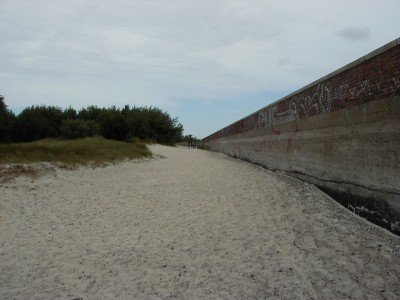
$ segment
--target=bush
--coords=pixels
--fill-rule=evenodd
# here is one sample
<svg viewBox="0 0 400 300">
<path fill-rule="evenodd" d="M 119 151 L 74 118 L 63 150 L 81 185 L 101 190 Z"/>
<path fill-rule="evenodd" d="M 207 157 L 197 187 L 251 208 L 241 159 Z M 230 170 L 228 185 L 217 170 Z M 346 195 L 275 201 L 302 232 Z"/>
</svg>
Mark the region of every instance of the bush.
<svg viewBox="0 0 400 300">
<path fill-rule="evenodd" d="M 68 139 L 75 139 L 87 137 L 91 137 L 97 135 L 99 132 L 99 126 L 95 121 L 91 120 L 86 121 L 84 120 L 75 120 L 71 119 L 69 120 L 65 120 L 62 122 L 61 131 L 61 136 Z"/>
<path fill-rule="evenodd" d="M 7 107 L 4 102 L 4 97 L 0 95 L 0 143 L 4 143 L 11 142 L 12 140 L 12 132 L 15 121 L 15 117 L 13 113 L 9 110 L 8 111 Z"/>
<path fill-rule="evenodd" d="M 159 143 L 166 144 L 174 144 L 182 139 L 183 126 L 179 124 L 177 119 L 172 119 L 168 113 L 158 108 L 148 107 L 134 108 L 124 107 L 123 113 L 127 121 L 129 130 L 128 137 L 137 137 L 144 140 L 153 140 Z"/>
<path fill-rule="evenodd" d="M 33 106 L 23 110 L 16 120 L 14 134 L 14 140 L 17 141 L 27 142 L 45 138 L 52 138 L 60 136 L 60 131 L 63 118 L 63 112 L 60 108 L 52 106 Z"/>
<path fill-rule="evenodd" d="M 108 110 L 105 110 L 100 113 L 98 120 L 100 127 L 100 132 L 102 136 L 108 139 L 121 140 L 126 140 L 128 137 L 128 133 L 129 131 L 127 122 L 117 109 L 115 107 Z"/>
<path fill-rule="evenodd" d="M 103 109 L 99 108 L 96 106 L 89 106 L 86 108 L 84 108 L 80 110 L 77 116 L 78 119 L 89 120 L 97 120 L 99 116 Z"/>
<path fill-rule="evenodd" d="M 77 114 L 76 110 L 71 107 L 68 107 L 68 108 L 64 110 L 63 115 L 63 119 L 69 120 L 72 119 L 77 119 Z"/>
<path fill-rule="evenodd" d="M 60 108 L 52 106 L 33 106 L 25 109 L 16 117 L 11 113 L 7 109 L 1 96 L 0 107 L 0 142 L 10 141 L 17 142 L 27 142 L 47 138 L 51 138 L 64 137 L 70 139 L 92 136 L 99 133 L 104 137 L 108 139 L 121 140 L 127 140 L 133 138 L 152 141 L 164 144 L 174 144 L 182 140 L 182 136 L 183 128 L 176 118 L 173 118 L 167 113 L 158 108 L 150 107 L 134 107 L 132 108 L 127 105 L 122 109 L 117 109 L 115 106 L 110 108 L 101 108 L 94 106 L 89 106 L 78 111 L 70 107 L 64 110 Z"/>
</svg>

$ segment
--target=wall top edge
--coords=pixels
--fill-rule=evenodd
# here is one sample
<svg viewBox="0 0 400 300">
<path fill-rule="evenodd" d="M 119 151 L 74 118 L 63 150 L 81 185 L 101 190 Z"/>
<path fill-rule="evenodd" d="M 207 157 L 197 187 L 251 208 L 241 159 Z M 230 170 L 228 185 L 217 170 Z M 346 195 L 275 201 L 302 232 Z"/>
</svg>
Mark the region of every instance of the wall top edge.
<svg viewBox="0 0 400 300">
<path fill-rule="evenodd" d="M 308 89 L 309 88 L 329 79 L 337 75 L 338 74 L 350 69 L 357 65 L 361 64 L 361 63 L 374 57 L 400 44 L 400 37 L 382 46 L 359 58 L 345 65 L 322 77 L 291 93 L 271 103 L 248 115 L 238 120 L 207 136 L 202 139 L 205 139 L 217 132 L 227 128 L 234 124 L 250 117 L 269 107 L 274 105 Z"/>
</svg>

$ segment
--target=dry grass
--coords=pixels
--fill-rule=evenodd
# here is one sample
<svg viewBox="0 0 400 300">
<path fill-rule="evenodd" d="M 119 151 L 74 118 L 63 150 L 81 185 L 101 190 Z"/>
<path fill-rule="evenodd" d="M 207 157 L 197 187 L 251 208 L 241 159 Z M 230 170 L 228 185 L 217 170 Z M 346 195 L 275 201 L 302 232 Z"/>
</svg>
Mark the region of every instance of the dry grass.
<svg viewBox="0 0 400 300">
<path fill-rule="evenodd" d="M 101 165 L 105 163 L 112 163 L 127 159 L 133 159 L 151 156 L 151 154 L 145 143 L 138 141 L 130 143 L 104 139 L 104 138 L 95 137 L 75 140 L 67 140 L 49 139 L 41 140 L 29 143 L 0 144 L 0 164 L 21 164 L 41 162 L 47 162 L 60 163 L 67 167 L 73 167 L 79 165 Z"/>
</svg>

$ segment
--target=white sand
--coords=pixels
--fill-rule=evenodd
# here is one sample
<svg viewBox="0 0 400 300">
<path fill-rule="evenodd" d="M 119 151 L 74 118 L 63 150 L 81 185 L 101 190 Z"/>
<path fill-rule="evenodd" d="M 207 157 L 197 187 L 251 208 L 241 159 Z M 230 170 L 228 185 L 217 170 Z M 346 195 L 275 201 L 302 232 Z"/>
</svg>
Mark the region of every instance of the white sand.
<svg viewBox="0 0 400 300">
<path fill-rule="evenodd" d="M 310 185 L 219 154 L 200 150 L 155 146 L 152 151 L 165 157 L 139 163 L 129 162 L 98 169 L 83 168 L 76 171 L 61 170 L 34 180 L 24 177 L 0 185 L 0 298 L 27 297 L 45 298 L 64 297 L 126 298 L 152 296 L 151 298 L 284 298 L 331 299 L 336 298 L 379 299 L 400 297 L 399 238 L 359 218 Z"/>
</svg>

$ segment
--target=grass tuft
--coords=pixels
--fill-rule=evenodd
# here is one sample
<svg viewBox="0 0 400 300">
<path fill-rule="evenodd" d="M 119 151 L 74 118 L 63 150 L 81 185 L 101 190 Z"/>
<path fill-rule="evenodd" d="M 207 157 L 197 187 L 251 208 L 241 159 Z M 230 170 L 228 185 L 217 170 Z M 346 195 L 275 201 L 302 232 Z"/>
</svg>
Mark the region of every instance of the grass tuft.
<svg viewBox="0 0 400 300">
<path fill-rule="evenodd" d="M 74 167 L 80 165 L 86 165 L 99 166 L 108 163 L 113 163 L 127 159 L 134 159 L 152 156 L 145 143 L 139 141 L 125 142 L 110 140 L 98 137 L 92 138 L 88 138 L 73 140 L 45 139 L 27 143 L 0 144 L 0 164 L 16 164 L 27 163 L 46 162 L 61 163 L 66 167 Z"/>
</svg>

